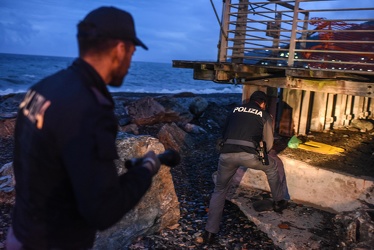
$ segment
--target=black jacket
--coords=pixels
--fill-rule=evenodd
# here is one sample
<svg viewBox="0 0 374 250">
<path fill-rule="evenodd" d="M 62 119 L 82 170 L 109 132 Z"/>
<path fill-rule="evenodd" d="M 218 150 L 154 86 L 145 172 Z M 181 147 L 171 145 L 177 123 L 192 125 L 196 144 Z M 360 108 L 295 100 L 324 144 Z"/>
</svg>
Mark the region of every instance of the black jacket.
<svg viewBox="0 0 374 250">
<path fill-rule="evenodd" d="M 20 107 L 16 124 L 15 134 L 14 168 L 16 183 L 16 201 L 13 216 L 13 227 L 15 235 L 25 246 L 38 249 L 57 248 L 65 249 L 88 248 L 93 246 L 96 231 L 106 229 L 116 222 L 137 203 L 150 186 L 152 177 L 149 171 L 142 167 L 132 169 L 122 176 L 118 176 L 113 160 L 118 158 L 115 142 L 117 131 L 117 120 L 113 111 L 114 103 L 103 81 L 94 69 L 82 60 L 78 58 L 70 67 L 42 80 L 30 89 Z"/>
<path fill-rule="evenodd" d="M 248 104 L 244 104 L 236 107 L 232 111 L 227 118 L 223 133 L 223 141 L 230 139 L 241 140 L 253 142 L 256 144 L 261 140 L 265 141 L 267 146 L 267 152 L 272 148 L 274 139 L 273 134 L 273 122 L 271 117 L 269 113 L 261 109 L 256 102 L 249 102 Z M 225 153 L 246 152 L 254 154 L 257 154 L 257 151 L 252 147 L 245 146 L 232 144 L 224 144 L 221 150 L 221 153 Z"/>
</svg>

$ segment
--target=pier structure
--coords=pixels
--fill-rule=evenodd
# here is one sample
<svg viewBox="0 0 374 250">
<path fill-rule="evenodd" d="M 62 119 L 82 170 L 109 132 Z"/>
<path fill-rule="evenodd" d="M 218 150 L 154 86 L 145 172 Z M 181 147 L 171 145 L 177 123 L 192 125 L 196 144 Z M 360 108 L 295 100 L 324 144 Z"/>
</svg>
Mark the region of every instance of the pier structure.
<svg viewBox="0 0 374 250">
<path fill-rule="evenodd" d="M 351 126 L 354 120 L 374 120 L 374 1 L 364 1 L 371 6 L 358 7 L 362 2 L 343 0 L 223 0 L 222 16 L 217 18 L 220 28 L 220 35 L 218 41 L 218 55 L 216 61 L 193 61 L 173 60 L 173 67 L 193 69 L 193 79 L 213 81 L 219 84 L 233 84 L 242 85 L 242 101 L 246 102 L 252 93 L 257 90 L 264 90 L 270 97 L 268 109 L 275 119 L 275 131 L 282 136 L 304 135 L 313 132 L 318 132 L 344 128 Z M 275 244 L 284 249 L 323 249 L 321 238 L 308 234 L 316 228 L 324 228 L 321 210 L 337 213 L 352 211 L 368 211 L 367 206 L 374 206 L 374 178 L 366 176 L 354 176 L 338 170 L 329 169 L 330 162 L 326 161 L 326 168 L 316 167 L 289 157 L 280 153 L 286 175 L 288 188 L 292 201 L 317 208 L 308 219 L 295 210 L 288 209 L 281 215 L 271 213 L 260 217 L 253 207 L 250 199 L 252 189 L 270 191 L 265 174 L 260 170 L 244 169 L 232 179 L 237 180 L 238 187 L 231 199 L 258 227 L 272 238 Z M 365 228 L 365 223 L 372 223 L 370 219 L 366 221 L 353 220 L 351 225 L 357 225 L 350 235 L 362 235 L 358 228 Z M 279 229 L 279 221 L 287 221 L 296 226 L 290 230 Z M 353 244 L 362 243 L 359 238 L 352 239 Z M 373 167 L 373 162 L 368 162 L 368 167 Z"/>
<path fill-rule="evenodd" d="M 218 52 L 216 61 L 193 61 L 173 60 L 173 68 L 193 68 L 193 79 L 213 81 L 219 84 L 237 84 L 243 86 L 242 99 L 244 103 L 254 90 L 266 91 L 270 97 L 269 111 L 275 118 L 275 130 L 281 135 L 289 136 L 307 133 L 311 131 L 325 131 L 349 126 L 354 119 L 374 119 L 374 2 L 370 2 L 371 6 L 358 7 L 354 1 L 336 0 L 224 0 L 222 8 L 222 14 L 220 18 L 212 1 L 212 5 L 217 17 L 220 33 L 218 40 Z"/>
</svg>

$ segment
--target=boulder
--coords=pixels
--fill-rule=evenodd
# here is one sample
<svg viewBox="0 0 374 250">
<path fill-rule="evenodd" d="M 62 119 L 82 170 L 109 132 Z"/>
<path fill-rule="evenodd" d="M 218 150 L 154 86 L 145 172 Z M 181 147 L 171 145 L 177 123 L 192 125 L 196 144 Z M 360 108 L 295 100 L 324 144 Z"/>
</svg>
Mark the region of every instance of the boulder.
<svg viewBox="0 0 374 250">
<path fill-rule="evenodd" d="M 129 212 L 117 223 L 112 227 L 104 231 L 98 233 L 95 243 L 94 249 L 124 249 L 133 240 L 141 235 L 148 235 L 159 231 L 167 227 L 177 224 L 180 217 L 180 212 L 178 199 L 176 195 L 169 167 L 162 165 L 159 173 L 155 176 L 151 187 L 136 207 Z M 150 150 L 154 150 L 158 154 L 164 152 L 164 146 L 155 138 L 148 136 L 134 136 L 124 133 L 119 133 L 117 143 L 118 150 L 120 159 L 116 163 L 119 174 L 126 172 L 124 165 L 125 161 L 134 157 L 140 157 Z"/>
<path fill-rule="evenodd" d="M 119 127 L 119 131 L 132 134 L 137 135 L 139 134 L 139 128 L 136 124 L 130 123 L 132 124 L 129 124 L 125 126 Z"/>
<path fill-rule="evenodd" d="M 14 132 L 16 119 L 14 118 L 10 119 L 0 119 L 0 137 L 5 138 L 12 137 Z"/>
<path fill-rule="evenodd" d="M 347 249 L 371 249 L 374 245 L 374 209 L 368 209 L 359 209 L 352 211 L 343 212 L 336 215 L 333 220 L 335 228 L 335 232 L 339 239 L 339 244 Z"/>
<path fill-rule="evenodd" d="M 190 99 L 192 98 L 178 98 L 167 96 L 162 96 L 155 99 L 165 108 L 166 116 L 174 117 L 172 116 L 177 115 L 178 115 L 178 119 L 173 120 L 169 118 L 170 121 L 178 122 L 179 123 L 184 124 L 188 123 L 193 120 L 193 116 L 194 115 L 189 112 L 188 108 L 191 102 Z"/>
<path fill-rule="evenodd" d="M 179 127 L 174 123 L 169 123 L 171 124 L 166 124 L 162 126 L 157 135 L 157 137 L 164 146 L 168 149 L 172 149 L 178 152 L 180 152 L 184 150 L 188 150 L 192 148 L 194 144 L 193 142 L 193 138 L 187 133 Z"/>
<path fill-rule="evenodd" d="M 145 97 L 134 101 L 128 104 L 125 108 L 129 117 L 131 117 L 131 122 L 136 124 L 140 126 L 145 125 L 149 125 L 161 123 L 180 122 L 189 122 L 192 118 L 192 114 L 188 115 L 186 112 L 182 111 L 176 102 L 173 103 L 173 109 L 170 107 L 166 107 L 166 108 L 153 98 L 151 97 Z M 176 106 L 178 111 L 175 112 Z"/>
<path fill-rule="evenodd" d="M 374 127 L 373 123 L 368 120 L 358 119 L 353 119 L 351 122 L 351 127 L 359 129 L 362 132 L 371 131 Z"/>
<path fill-rule="evenodd" d="M 196 116 L 194 117 L 200 117 L 204 112 L 207 108 L 208 106 L 208 102 L 206 99 L 199 96 L 198 96 L 194 98 L 189 107 L 190 112 Z"/>
<path fill-rule="evenodd" d="M 165 114 L 165 110 L 163 106 L 161 105 L 151 97 L 144 97 L 130 103 L 125 107 L 127 113 L 131 118 L 133 123 L 137 124 L 138 125 L 148 125 L 158 123 L 161 121 Z"/>
<path fill-rule="evenodd" d="M 184 125 L 183 128 L 186 132 L 190 133 L 199 134 L 206 133 L 208 132 L 201 127 L 197 125 L 189 123 L 188 123 Z"/>
</svg>

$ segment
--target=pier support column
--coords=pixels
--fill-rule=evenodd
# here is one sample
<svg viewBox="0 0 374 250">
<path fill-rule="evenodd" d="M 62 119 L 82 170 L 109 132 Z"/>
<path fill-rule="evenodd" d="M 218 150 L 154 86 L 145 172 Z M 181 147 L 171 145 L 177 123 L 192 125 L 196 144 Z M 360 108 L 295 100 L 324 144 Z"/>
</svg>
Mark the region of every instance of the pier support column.
<svg viewBox="0 0 374 250">
<path fill-rule="evenodd" d="M 299 125 L 298 134 L 305 135 L 307 134 L 308 130 L 309 113 L 310 109 L 311 91 L 302 91 L 302 101 L 301 105 L 300 118 Z"/>
<path fill-rule="evenodd" d="M 312 111 L 311 120 L 310 130 L 313 131 L 320 132 L 324 130 L 325 121 L 326 109 L 326 105 L 328 93 L 316 92 L 314 94 L 313 103 L 313 107 Z"/>
<path fill-rule="evenodd" d="M 338 129 L 344 126 L 344 121 L 345 111 L 347 103 L 347 95 L 339 94 L 338 94 L 336 98 L 335 108 L 334 115 L 335 121 L 334 119 L 333 129 Z"/>
<path fill-rule="evenodd" d="M 281 102 L 279 108 L 280 106 L 280 115 L 279 134 L 286 136 L 291 136 L 299 133 L 300 113 L 302 98 L 302 90 L 290 89 L 283 89 L 282 94 Z"/>
</svg>

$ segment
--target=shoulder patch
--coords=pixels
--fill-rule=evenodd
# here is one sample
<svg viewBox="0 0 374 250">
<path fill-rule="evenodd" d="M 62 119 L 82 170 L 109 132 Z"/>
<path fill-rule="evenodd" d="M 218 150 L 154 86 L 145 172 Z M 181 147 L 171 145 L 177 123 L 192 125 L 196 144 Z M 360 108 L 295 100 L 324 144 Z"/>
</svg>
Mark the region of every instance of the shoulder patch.
<svg viewBox="0 0 374 250">
<path fill-rule="evenodd" d="M 25 117 L 27 117 L 31 122 L 36 124 L 37 129 L 43 129 L 44 117 L 45 112 L 51 104 L 51 101 L 47 100 L 45 97 L 38 93 L 34 90 L 29 90 L 26 94 L 24 100 L 20 103 L 19 107 Z"/>
</svg>

